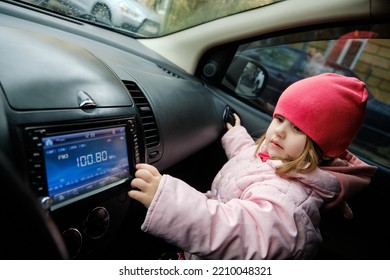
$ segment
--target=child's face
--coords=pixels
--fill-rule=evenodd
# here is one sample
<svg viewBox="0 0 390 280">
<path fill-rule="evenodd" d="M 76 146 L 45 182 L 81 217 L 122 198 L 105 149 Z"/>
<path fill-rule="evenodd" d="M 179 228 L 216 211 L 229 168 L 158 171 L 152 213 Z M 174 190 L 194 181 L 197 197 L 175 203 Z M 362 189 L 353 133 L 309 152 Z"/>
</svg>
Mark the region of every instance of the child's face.
<svg viewBox="0 0 390 280">
<path fill-rule="evenodd" d="M 297 158 L 301 155 L 304 150 L 307 138 L 306 134 L 305 134 L 297 127 L 284 117 L 280 116 L 275 116 L 268 128 L 266 133 L 266 137 L 265 141 L 266 149 L 271 159 L 288 160 L 293 160 Z"/>
</svg>

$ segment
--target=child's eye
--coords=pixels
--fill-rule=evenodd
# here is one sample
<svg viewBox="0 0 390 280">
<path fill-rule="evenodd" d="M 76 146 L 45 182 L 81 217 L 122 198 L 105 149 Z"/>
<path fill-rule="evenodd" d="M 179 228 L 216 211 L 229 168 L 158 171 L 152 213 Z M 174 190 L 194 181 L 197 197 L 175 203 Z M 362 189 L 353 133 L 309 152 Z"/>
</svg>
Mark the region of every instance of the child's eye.
<svg viewBox="0 0 390 280">
<path fill-rule="evenodd" d="M 303 133 L 298 127 L 293 125 L 294 132 L 295 131 L 298 133 Z"/>
<path fill-rule="evenodd" d="M 284 120 L 285 119 L 281 116 L 278 115 L 274 117 L 278 120 L 278 122 L 282 123 Z"/>
</svg>

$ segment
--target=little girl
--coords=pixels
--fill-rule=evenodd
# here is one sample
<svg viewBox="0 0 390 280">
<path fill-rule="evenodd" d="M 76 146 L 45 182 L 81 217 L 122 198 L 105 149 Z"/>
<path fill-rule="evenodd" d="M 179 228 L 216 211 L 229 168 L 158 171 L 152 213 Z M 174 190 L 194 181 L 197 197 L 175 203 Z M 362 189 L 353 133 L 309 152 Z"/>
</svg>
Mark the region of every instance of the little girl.
<svg viewBox="0 0 390 280">
<path fill-rule="evenodd" d="M 215 177 L 210 191 L 205 194 L 198 191 L 179 179 L 166 175 L 161 175 L 157 169 L 147 164 L 137 164 L 136 178 L 130 183 L 134 190 L 129 191 L 129 196 L 145 205 L 149 209 L 141 229 L 184 250 L 186 259 L 298 259 L 313 258 L 322 240 L 319 228 L 320 220 L 320 209 L 328 203 L 340 204 L 355 187 L 359 189 L 367 185 L 376 169 L 359 160 L 346 150 L 349 145 L 358 132 L 363 121 L 367 96 L 364 83 L 355 78 L 351 78 L 330 73 L 326 73 L 301 80 L 293 84 L 283 92 L 276 106 L 272 120 L 265 134 L 259 141 L 255 142 L 240 123 L 239 117 L 235 114 L 235 126 L 227 124 L 228 131 L 222 138 L 222 144 L 229 160 Z M 326 164 L 328 169 L 319 168 Z"/>
</svg>

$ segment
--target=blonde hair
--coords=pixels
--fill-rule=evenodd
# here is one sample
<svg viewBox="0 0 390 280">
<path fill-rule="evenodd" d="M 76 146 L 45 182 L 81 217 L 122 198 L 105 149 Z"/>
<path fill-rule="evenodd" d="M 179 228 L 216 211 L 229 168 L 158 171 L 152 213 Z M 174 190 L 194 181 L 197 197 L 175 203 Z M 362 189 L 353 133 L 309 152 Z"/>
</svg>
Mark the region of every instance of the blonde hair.
<svg viewBox="0 0 390 280">
<path fill-rule="evenodd" d="M 301 155 L 297 158 L 293 160 L 284 160 L 282 165 L 278 166 L 276 169 L 276 174 L 282 177 L 287 177 L 295 173 L 301 173 L 305 174 L 314 171 L 318 166 L 322 165 L 326 165 L 330 163 L 333 159 L 324 155 L 323 153 L 316 143 L 308 137 L 303 151 Z M 256 154 L 258 153 L 259 149 L 265 138 L 265 134 L 256 141 L 258 147 L 256 150 Z"/>
</svg>

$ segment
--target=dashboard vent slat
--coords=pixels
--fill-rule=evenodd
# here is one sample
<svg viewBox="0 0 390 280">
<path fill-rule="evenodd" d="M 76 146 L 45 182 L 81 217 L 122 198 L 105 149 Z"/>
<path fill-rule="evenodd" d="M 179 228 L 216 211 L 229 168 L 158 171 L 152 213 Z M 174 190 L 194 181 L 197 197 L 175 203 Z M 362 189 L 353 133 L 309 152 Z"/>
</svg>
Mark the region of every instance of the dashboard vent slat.
<svg viewBox="0 0 390 280">
<path fill-rule="evenodd" d="M 161 66 L 157 66 L 160 68 L 167 74 L 170 76 L 171 76 L 178 79 L 185 79 L 182 76 L 172 71 L 167 69 L 167 68 Z"/>
<path fill-rule="evenodd" d="M 136 83 L 129 81 L 123 81 L 123 82 L 127 89 L 129 93 L 132 97 L 136 106 L 139 110 L 145 138 L 145 143 L 147 148 L 152 148 L 158 146 L 160 143 L 160 139 L 157 126 L 156 120 L 152 110 L 149 102 L 144 94 L 137 85 Z"/>
</svg>

